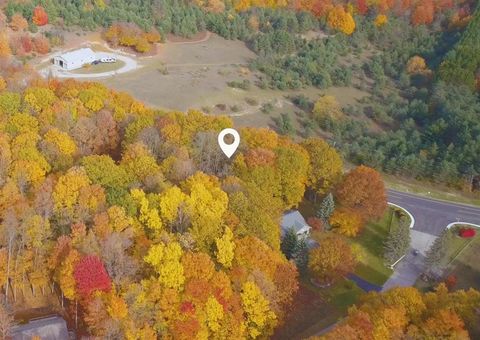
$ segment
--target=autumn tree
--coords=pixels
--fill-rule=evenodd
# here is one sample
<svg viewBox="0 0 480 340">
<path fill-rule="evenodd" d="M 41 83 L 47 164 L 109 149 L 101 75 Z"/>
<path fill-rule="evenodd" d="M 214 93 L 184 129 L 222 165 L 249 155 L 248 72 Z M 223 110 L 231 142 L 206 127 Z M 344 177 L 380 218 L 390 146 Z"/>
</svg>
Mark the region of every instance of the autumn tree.
<svg viewBox="0 0 480 340">
<path fill-rule="evenodd" d="M 257 285 L 252 282 L 248 281 L 243 285 L 241 294 L 242 300 L 242 305 L 246 315 L 246 321 L 247 331 L 250 337 L 254 339 L 260 336 L 268 336 L 271 332 L 276 324 L 276 315 L 271 311 L 268 300 L 265 299 Z"/>
<path fill-rule="evenodd" d="M 432 72 L 427 66 L 424 58 L 423 58 L 419 56 L 412 56 L 408 61 L 406 68 L 408 74 L 414 74 L 412 75 L 419 74 L 429 76 Z"/>
<path fill-rule="evenodd" d="M 380 218 L 383 214 L 387 206 L 385 188 L 381 175 L 373 169 L 365 166 L 359 166 L 348 173 L 338 187 L 336 194 L 337 199 L 341 205 L 355 210 L 367 220 L 374 218 Z"/>
<path fill-rule="evenodd" d="M 307 185 L 314 191 L 316 195 L 323 195 L 334 185 L 340 180 L 343 170 L 343 163 L 341 158 L 334 148 L 328 145 L 324 140 L 317 138 L 310 138 L 303 142 L 302 145 L 307 151 L 309 155 L 310 164 L 310 168 Z M 325 109 L 323 102 L 321 103 L 317 102 L 319 106 L 315 112 L 324 115 L 319 112 Z"/>
<path fill-rule="evenodd" d="M 8 38 L 6 34 L 5 33 L 1 33 L 0 36 L 0 57 L 9 57 L 11 54 L 12 53 L 10 48 Z"/>
<path fill-rule="evenodd" d="M 78 292 L 83 298 L 88 299 L 94 291 L 103 291 L 108 292 L 111 288 L 111 281 L 101 260 L 96 255 L 89 255 L 81 258 L 75 266 L 74 274 L 76 285 Z"/>
<path fill-rule="evenodd" d="M 221 264 L 226 268 L 230 268 L 231 267 L 234 256 L 235 244 L 233 238 L 233 234 L 230 228 L 226 227 L 223 236 L 215 240 L 216 248 L 216 255 L 217 261 Z"/>
<path fill-rule="evenodd" d="M 329 220 L 330 225 L 334 231 L 349 237 L 353 237 L 357 236 L 364 224 L 362 216 L 357 212 L 348 208 L 342 208 L 342 207 L 335 210 Z"/>
<path fill-rule="evenodd" d="M 22 31 L 28 28 L 28 23 L 27 21 L 21 14 L 17 13 L 11 17 L 10 26 L 14 31 Z"/>
<path fill-rule="evenodd" d="M 388 17 L 384 14 L 380 14 L 376 17 L 374 22 L 376 27 L 379 28 L 385 25 L 388 21 Z"/>
<path fill-rule="evenodd" d="M 48 24 L 48 15 L 45 10 L 42 6 L 36 6 L 33 11 L 32 20 L 35 25 L 39 26 L 43 26 L 47 24 Z"/>
<path fill-rule="evenodd" d="M 221 219 L 227 208 L 228 200 L 226 193 L 222 191 L 216 178 L 208 176 L 200 172 L 185 180 L 182 185 L 183 191 L 188 194 L 186 201 L 186 210 L 190 218 L 191 224 L 191 232 L 195 239 L 198 245 L 202 249 L 209 249 L 215 240 L 222 232 L 221 223 Z"/>
<path fill-rule="evenodd" d="M 309 262 L 308 267 L 313 276 L 318 280 L 325 283 L 331 283 L 341 278 L 347 274 L 353 271 L 356 261 L 349 244 L 340 236 L 329 233 L 318 240 L 319 246 L 311 250 L 309 256 Z"/>
<path fill-rule="evenodd" d="M 35 36 L 33 40 L 33 45 L 36 52 L 40 54 L 47 54 L 50 50 L 50 44 L 48 38 L 47 38 L 43 36 Z"/>
<path fill-rule="evenodd" d="M 351 35 L 355 30 L 355 22 L 351 14 L 352 13 L 347 12 L 342 5 L 337 5 L 330 10 L 327 15 L 327 22 L 329 26 L 334 29 L 341 31 L 347 35 Z"/>
<path fill-rule="evenodd" d="M 319 99 L 315 102 L 314 107 L 312 112 L 313 112 L 315 119 L 321 123 L 327 119 L 337 120 L 343 118 L 343 113 L 340 105 L 334 96 L 324 95 Z"/>
<path fill-rule="evenodd" d="M 367 0 L 357 0 L 357 9 L 360 14 L 363 15 L 367 14 L 368 10 L 368 7 Z"/>
<path fill-rule="evenodd" d="M 182 254 L 182 250 L 179 244 L 175 242 L 172 242 L 167 245 L 160 243 L 151 247 L 144 259 L 146 263 L 150 264 L 158 275 L 159 282 L 165 287 L 174 289 L 181 290 L 185 281 L 184 271 L 180 261 Z"/>
<path fill-rule="evenodd" d="M 420 292 L 414 287 L 394 288 L 381 293 L 371 292 L 364 297 L 361 303 L 349 310 L 347 318 L 330 332 L 325 335 L 325 339 L 334 339 L 340 335 L 344 337 L 368 339 L 377 337 L 384 338 L 397 338 L 408 337 L 426 339 L 446 338 L 463 339 L 469 338 L 465 325 L 467 320 L 475 313 L 473 305 L 478 302 L 480 294 L 473 290 L 449 293 L 445 285 L 441 284 L 432 291 L 424 294 Z"/>
<path fill-rule="evenodd" d="M 434 19 L 435 9 L 434 4 L 432 0 L 424 0 L 426 1 L 418 2 L 413 11 L 411 16 L 411 20 L 412 24 L 417 25 L 427 25 L 432 23 Z"/>
</svg>

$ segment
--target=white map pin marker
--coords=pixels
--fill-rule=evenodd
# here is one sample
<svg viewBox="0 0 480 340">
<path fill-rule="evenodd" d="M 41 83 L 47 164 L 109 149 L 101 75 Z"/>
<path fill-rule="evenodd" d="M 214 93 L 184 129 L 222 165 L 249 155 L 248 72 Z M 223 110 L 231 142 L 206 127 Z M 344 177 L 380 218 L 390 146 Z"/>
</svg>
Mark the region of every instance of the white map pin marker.
<svg viewBox="0 0 480 340">
<path fill-rule="evenodd" d="M 238 132 L 236 130 L 231 128 L 228 128 L 221 131 L 218 136 L 218 143 L 221 149 L 228 158 L 229 158 L 234 154 L 238 147 L 240 143 L 240 136 Z M 235 138 L 232 144 L 226 144 L 223 138 L 227 135 L 231 135 Z"/>
</svg>

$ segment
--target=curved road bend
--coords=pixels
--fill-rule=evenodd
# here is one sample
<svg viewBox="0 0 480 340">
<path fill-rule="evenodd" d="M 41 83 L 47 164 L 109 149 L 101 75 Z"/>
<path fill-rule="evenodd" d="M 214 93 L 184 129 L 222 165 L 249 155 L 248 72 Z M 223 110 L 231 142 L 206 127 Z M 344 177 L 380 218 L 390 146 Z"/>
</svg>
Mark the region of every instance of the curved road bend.
<svg viewBox="0 0 480 340">
<path fill-rule="evenodd" d="M 393 190 L 387 190 L 388 201 L 398 205 L 408 210 L 415 217 L 415 224 L 413 229 L 428 234 L 437 236 L 445 229 L 448 224 L 455 222 L 466 222 L 480 225 L 480 207 L 455 203 L 428 198 Z"/>
</svg>

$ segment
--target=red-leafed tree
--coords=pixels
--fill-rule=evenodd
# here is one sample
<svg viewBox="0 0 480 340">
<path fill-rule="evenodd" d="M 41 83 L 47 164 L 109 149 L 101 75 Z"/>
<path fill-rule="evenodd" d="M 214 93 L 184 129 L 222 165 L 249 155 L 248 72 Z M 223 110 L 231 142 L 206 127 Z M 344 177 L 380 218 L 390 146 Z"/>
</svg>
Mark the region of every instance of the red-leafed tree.
<svg viewBox="0 0 480 340">
<path fill-rule="evenodd" d="M 368 11 L 368 7 L 367 0 L 357 0 L 357 9 L 360 14 L 365 15 Z"/>
<path fill-rule="evenodd" d="M 74 271 L 74 276 L 78 293 L 85 298 L 89 298 L 92 292 L 97 291 L 109 291 L 111 287 L 111 280 L 101 260 L 96 255 L 88 255 L 90 256 L 85 256 L 76 264 Z"/>
<path fill-rule="evenodd" d="M 33 23 L 37 25 L 38 26 L 43 26 L 47 24 L 48 24 L 48 15 L 45 10 L 42 6 L 38 6 L 34 8 L 32 19 Z"/>
</svg>

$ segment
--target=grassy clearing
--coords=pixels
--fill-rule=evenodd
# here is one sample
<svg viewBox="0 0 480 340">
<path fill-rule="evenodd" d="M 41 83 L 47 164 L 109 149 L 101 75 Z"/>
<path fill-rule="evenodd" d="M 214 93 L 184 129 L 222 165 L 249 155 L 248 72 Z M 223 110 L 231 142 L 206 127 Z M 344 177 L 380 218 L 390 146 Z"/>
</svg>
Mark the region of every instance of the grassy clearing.
<svg viewBox="0 0 480 340">
<path fill-rule="evenodd" d="M 453 228 L 451 232 L 453 234 L 448 244 L 447 252 L 440 262 L 440 268 L 446 268 L 443 276 L 455 275 L 457 278 L 457 283 L 454 289 L 467 289 L 471 288 L 480 289 L 480 263 L 478 260 L 478 256 L 480 253 L 480 235 L 470 239 L 462 238 L 458 236 L 458 228 Z M 422 281 L 420 278 L 414 285 L 421 290 L 426 291 L 432 288 L 432 283 Z"/>
<path fill-rule="evenodd" d="M 121 60 L 117 60 L 117 62 L 115 63 L 100 63 L 96 65 L 89 65 L 80 69 L 73 71 L 72 72 L 72 73 L 79 74 L 95 74 L 114 71 L 119 69 L 125 66 L 125 62 Z"/>
<path fill-rule="evenodd" d="M 360 277 L 369 282 L 380 286 L 383 285 L 393 272 L 390 268 L 386 267 L 384 262 L 383 255 L 384 251 L 383 244 L 389 233 L 390 228 L 398 225 L 398 221 L 393 209 L 389 209 L 380 220 L 368 223 L 365 228 L 359 236 L 351 240 L 353 246 L 359 248 L 361 256 L 361 262 L 357 265 L 356 274 Z"/>
<path fill-rule="evenodd" d="M 436 199 L 473 205 L 480 205 L 480 195 L 468 193 L 438 184 L 433 184 L 417 181 L 413 179 L 408 179 L 400 178 L 390 175 L 383 175 L 384 180 L 389 188 L 396 190 L 413 193 L 418 195 Z"/>
<path fill-rule="evenodd" d="M 480 237 L 478 235 L 471 239 L 464 239 L 457 236 L 454 236 L 449 247 L 449 251 L 444 261 L 448 261 L 449 265 L 446 273 L 455 275 L 457 278 L 457 282 L 456 289 L 467 289 L 471 288 L 480 289 L 480 263 L 478 260 L 478 256 L 480 253 Z"/>
</svg>

